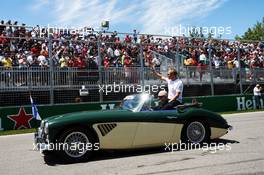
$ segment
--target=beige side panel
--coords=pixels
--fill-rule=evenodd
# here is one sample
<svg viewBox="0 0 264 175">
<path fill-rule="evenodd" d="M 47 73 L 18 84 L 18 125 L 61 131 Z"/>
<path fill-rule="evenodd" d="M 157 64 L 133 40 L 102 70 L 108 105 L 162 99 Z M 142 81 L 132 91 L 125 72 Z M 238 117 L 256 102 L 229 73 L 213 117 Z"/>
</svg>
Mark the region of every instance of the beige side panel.
<svg viewBox="0 0 264 175">
<path fill-rule="evenodd" d="M 175 131 L 174 129 L 172 140 L 173 143 L 179 143 L 181 139 L 181 134 L 183 126 L 183 124 L 176 124 Z"/>
<path fill-rule="evenodd" d="M 226 134 L 227 133 L 227 129 L 217 128 L 212 127 L 211 130 L 211 137 L 209 138 L 213 139 L 218 138 Z"/>
<path fill-rule="evenodd" d="M 164 123 L 139 123 L 135 139 L 133 146 L 135 148 L 151 147 L 158 146 L 162 146 L 166 144 L 164 143 L 174 142 L 178 142 L 181 128 L 182 127 L 178 124 Z"/>
<path fill-rule="evenodd" d="M 93 127 L 96 131 L 99 137 L 100 145 L 100 149 L 127 149 L 132 148 L 132 146 L 134 139 L 138 123 L 134 122 L 119 122 L 121 123 L 116 123 L 117 125 L 114 129 L 104 136 L 102 136 L 100 131 L 97 126 L 100 124 L 97 124 L 93 125 Z"/>
</svg>

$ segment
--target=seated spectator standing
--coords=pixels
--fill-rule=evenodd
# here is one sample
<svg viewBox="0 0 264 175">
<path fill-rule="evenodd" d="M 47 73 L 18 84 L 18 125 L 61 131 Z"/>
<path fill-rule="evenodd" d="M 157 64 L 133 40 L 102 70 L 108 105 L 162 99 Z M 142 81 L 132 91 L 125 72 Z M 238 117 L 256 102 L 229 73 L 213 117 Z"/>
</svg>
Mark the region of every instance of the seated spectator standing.
<svg viewBox="0 0 264 175">
<path fill-rule="evenodd" d="M 262 87 L 258 84 L 254 87 L 253 92 L 256 103 L 256 109 L 260 109 L 261 107 L 261 101 L 260 103 L 261 99 L 261 93 Z"/>
</svg>

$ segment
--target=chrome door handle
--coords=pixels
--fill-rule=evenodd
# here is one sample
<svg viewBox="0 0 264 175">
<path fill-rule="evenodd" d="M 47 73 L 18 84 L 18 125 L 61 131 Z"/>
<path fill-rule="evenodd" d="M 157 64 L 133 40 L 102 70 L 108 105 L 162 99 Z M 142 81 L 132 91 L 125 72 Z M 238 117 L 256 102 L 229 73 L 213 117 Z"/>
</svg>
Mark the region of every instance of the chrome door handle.
<svg viewBox="0 0 264 175">
<path fill-rule="evenodd" d="M 177 119 L 179 117 L 175 116 L 167 116 L 168 119 Z"/>
</svg>

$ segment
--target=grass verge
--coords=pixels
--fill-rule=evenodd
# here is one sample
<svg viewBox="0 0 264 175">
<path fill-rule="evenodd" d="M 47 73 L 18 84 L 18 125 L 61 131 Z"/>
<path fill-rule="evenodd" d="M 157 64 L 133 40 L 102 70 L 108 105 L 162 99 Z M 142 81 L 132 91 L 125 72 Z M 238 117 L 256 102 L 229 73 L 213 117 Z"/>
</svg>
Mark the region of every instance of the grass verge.
<svg viewBox="0 0 264 175">
<path fill-rule="evenodd" d="M 27 129 L 13 130 L 0 131 L 0 136 L 7 135 L 23 134 L 27 133 L 31 133 L 36 132 L 36 129 L 34 128 L 30 129 Z"/>
</svg>

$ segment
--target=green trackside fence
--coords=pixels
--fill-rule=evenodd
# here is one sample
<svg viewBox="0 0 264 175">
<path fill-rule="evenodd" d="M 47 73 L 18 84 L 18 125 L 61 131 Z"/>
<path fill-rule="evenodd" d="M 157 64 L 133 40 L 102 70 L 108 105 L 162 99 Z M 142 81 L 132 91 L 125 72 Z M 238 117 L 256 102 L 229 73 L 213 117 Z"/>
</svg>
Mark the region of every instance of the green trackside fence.
<svg viewBox="0 0 264 175">
<path fill-rule="evenodd" d="M 255 109 L 256 107 L 255 100 L 252 95 L 229 95 L 225 96 L 213 96 L 199 97 L 195 98 L 199 102 L 203 103 L 203 108 L 216 112 L 220 112 L 237 111 Z M 39 126 L 40 121 L 35 120 L 32 115 L 31 106 L 22 106 L 18 107 L 6 107 L 0 108 L 0 130 L 9 130 L 31 128 L 35 128 Z M 110 101 L 103 103 L 93 103 L 71 104 L 61 105 L 43 106 L 45 105 L 38 106 L 38 110 L 41 117 L 44 118 L 56 115 L 80 111 L 103 110 L 107 110 L 112 109 L 119 105 L 120 101 Z M 185 103 L 191 103 L 194 98 L 186 98 L 184 100 Z M 264 99 L 262 96 L 261 104 L 261 108 L 264 108 Z"/>
</svg>

